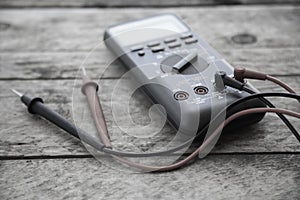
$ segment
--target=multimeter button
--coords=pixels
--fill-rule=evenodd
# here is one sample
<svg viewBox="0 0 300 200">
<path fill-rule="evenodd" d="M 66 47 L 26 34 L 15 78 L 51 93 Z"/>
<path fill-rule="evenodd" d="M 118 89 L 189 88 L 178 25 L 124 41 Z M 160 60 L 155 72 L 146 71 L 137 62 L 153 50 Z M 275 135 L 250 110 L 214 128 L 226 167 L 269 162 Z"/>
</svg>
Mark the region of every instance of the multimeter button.
<svg viewBox="0 0 300 200">
<path fill-rule="evenodd" d="M 166 43 L 170 43 L 176 41 L 176 38 L 168 38 L 163 41 Z"/>
<path fill-rule="evenodd" d="M 188 38 L 190 39 L 186 39 L 185 42 L 187 44 L 189 44 L 196 43 L 198 40 L 194 38 Z"/>
<path fill-rule="evenodd" d="M 152 52 L 154 53 L 162 51 L 164 51 L 165 48 L 162 46 L 159 46 L 151 48 Z"/>
<path fill-rule="evenodd" d="M 139 56 L 144 56 L 145 54 L 146 53 L 142 50 L 138 51 L 138 53 Z"/>
<path fill-rule="evenodd" d="M 144 47 L 140 45 L 136 46 L 134 46 L 129 49 L 132 51 L 132 52 L 142 50 Z"/>
<path fill-rule="evenodd" d="M 147 44 L 148 47 L 152 47 L 160 45 L 160 42 L 158 41 L 154 41 L 156 42 L 151 42 Z"/>
<path fill-rule="evenodd" d="M 175 42 L 168 45 L 169 48 L 173 48 L 181 46 L 181 43 L 177 42 Z"/>
<path fill-rule="evenodd" d="M 187 33 L 182 35 L 181 34 L 180 38 L 183 39 L 189 38 L 193 36 L 191 33 Z"/>
</svg>

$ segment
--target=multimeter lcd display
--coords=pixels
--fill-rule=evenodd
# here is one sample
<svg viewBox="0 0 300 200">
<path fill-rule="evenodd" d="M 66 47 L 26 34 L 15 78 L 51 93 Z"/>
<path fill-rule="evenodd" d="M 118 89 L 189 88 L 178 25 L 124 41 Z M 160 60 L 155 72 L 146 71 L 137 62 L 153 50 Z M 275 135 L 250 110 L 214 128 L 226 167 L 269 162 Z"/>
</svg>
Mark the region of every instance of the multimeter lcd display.
<svg viewBox="0 0 300 200">
<path fill-rule="evenodd" d="M 127 46 L 131 45 L 146 42 L 158 38 L 160 38 L 186 32 L 189 30 L 185 25 L 178 20 L 175 20 L 173 16 L 164 15 L 164 16 L 149 18 L 144 20 L 126 23 L 121 25 L 110 28 L 110 35 L 122 46 Z"/>
</svg>

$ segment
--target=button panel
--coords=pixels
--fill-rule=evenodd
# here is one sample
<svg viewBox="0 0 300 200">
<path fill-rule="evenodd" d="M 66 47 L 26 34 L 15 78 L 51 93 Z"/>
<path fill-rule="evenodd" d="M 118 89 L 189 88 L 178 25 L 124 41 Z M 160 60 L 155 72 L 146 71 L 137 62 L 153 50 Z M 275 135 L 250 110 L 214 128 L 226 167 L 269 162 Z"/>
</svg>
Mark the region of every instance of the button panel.
<svg viewBox="0 0 300 200">
<path fill-rule="evenodd" d="M 175 48 L 180 47 L 184 44 L 188 45 L 191 44 L 198 42 L 197 38 L 194 37 L 192 33 L 185 33 L 178 37 L 179 38 L 175 37 L 166 38 L 162 41 L 154 41 L 147 43 L 149 44 L 138 45 L 131 47 L 130 50 L 132 52 L 136 52 L 138 56 L 142 57 L 143 56 L 145 55 L 148 49 L 152 51 L 153 53 L 157 53 L 165 50 L 165 46 L 171 49 Z"/>
</svg>

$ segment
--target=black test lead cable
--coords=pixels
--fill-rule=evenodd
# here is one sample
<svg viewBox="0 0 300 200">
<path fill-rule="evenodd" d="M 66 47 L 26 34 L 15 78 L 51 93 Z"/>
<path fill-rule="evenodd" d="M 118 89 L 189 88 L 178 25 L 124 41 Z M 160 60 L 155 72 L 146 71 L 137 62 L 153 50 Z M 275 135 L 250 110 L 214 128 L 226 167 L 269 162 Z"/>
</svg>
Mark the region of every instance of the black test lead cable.
<svg viewBox="0 0 300 200">
<path fill-rule="evenodd" d="M 245 91 L 249 93 L 250 94 L 255 94 L 255 92 L 248 87 L 247 86 L 244 82 L 240 82 L 240 80 L 237 80 L 228 76 L 226 73 L 227 72 L 219 71 L 215 74 L 216 86 L 216 87 L 220 88 L 224 88 L 224 86 L 228 86 L 236 89 Z M 290 130 L 296 138 L 300 144 L 300 136 L 298 132 L 290 122 L 284 115 L 280 113 L 276 113 L 278 116 L 283 122 Z M 266 105 L 271 108 L 276 108 L 271 102 L 263 97 L 258 98 Z M 293 93 L 295 93 L 292 89 Z"/>
<path fill-rule="evenodd" d="M 183 160 L 179 161 L 169 165 L 163 166 L 147 166 L 141 165 L 145 170 L 154 171 L 168 171 L 176 169 L 181 167 L 187 164 L 195 158 L 200 153 L 205 150 L 205 149 L 218 135 L 226 125 L 235 119 L 249 114 L 256 113 L 262 113 L 269 112 L 282 113 L 299 118 L 300 120 L 300 113 L 295 112 L 283 109 L 275 108 L 254 108 L 250 109 L 247 109 L 236 113 L 227 118 L 224 122 L 219 125 L 214 131 L 199 147 Z M 16 94 L 21 97 L 23 103 L 28 106 L 29 112 L 36 114 L 40 114 L 42 116 L 46 116 L 45 118 L 52 122 L 61 127 L 64 123 L 58 123 L 56 122 L 58 118 L 57 113 L 44 106 L 41 98 L 30 98 L 27 96 L 22 94 L 15 90 L 11 90 Z M 41 111 L 35 112 L 37 108 Z M 68 131 L 68 128 L 64 129 Z M 138 162 L 136 165 L 140 165 Z M 65 120 L 63 117 L 63 121 Z M 299 99 L 299 95 L 298 96 Z"/>
<path fill-rule="evenodd" d="M 171 153 L 175 152 L 190 144 L 191 140 L 193 140 L 199 135 L 203 134 L 208 125 L 194 137 L 180 145 L 171 149 L 164 150 L 156 152 L 145 152 L 141 153 L 127 152 L 115 150 L 105 147 L 105 145 L 99 142 L 98 138 L 94 138 L 84 131 L 77 127 L 66 119 L 56 112 L 45 106 L 42 99 L 38 97 L 31 98 L 13 89 L 10 89 L 13 93 L 20 97 L 21 101 L 27 106 L 29 113 L 39 115 L 64 130 L 68 133 L 87 144 L 102 152 L 112 155 L 128 157 L 146 157 L 166 155 L 166 154 L 171 155 Z M 296 94 L 286 93 L 258 93 L 240 99 L 229 105 L 226 109 L 231 109 L 236 106 L 240 104 L 249 100 L 261 97 L 282 97 L 295 99 L 300 101 L 300 95 Z M 218 117 L 216 116 L 213 120 L 214 120 Z"/>
<path fill-rule="evenodd" d="M 39 97 L 36 97 L 32 98 L 26 95 L 21 93 L 14 89 L 10 90 L 18 96 L 19 96 L 21 100 L 27 107 L 29 113 L 38 115 L 53 123 L 54 124 L 80 140 L 80 139 L 98 150 L 102 151 L 104 147 L 105 146 L 101 143 L 97 142 L 97 138 L 95 138 L 86 133 L 82 130 L 78 128 L 59 114 L 48 107 L 44 105 L 43 99 Z"/>
<path fill-rule="evenodd" d="M 45 105 L 43 99 L 39 97 L 33 97 L 33 98 L 21 93 L 14 89 L 10 89 L 13 93 L 20 97 L 21 100 L 27 107 L 28 112 L 35 115 L 38 115 L 51 122 L 57 126 L 73 136 L 78 139 L 100 151 L 112 155 L 130 157 L 143 157 L 160 156 L 166 154 L 170 154 L 177 151 L 187 145 L 181 145 L 177 147 L 172 149 L 159 152 L 139 153 L 126 152 L 114 150 L 109 147 L 106 147 L 103 143 L 99 141 L 99 139 L 92 136 L 81 129 L 77 127 L 62 116 Z"/>
</svg>

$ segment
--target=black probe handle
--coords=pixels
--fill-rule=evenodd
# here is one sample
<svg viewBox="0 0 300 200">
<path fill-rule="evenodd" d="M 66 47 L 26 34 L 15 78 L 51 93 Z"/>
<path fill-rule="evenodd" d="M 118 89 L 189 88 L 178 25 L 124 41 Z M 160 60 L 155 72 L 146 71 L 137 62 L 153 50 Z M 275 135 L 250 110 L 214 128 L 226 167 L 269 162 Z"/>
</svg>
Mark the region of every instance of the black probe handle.
<svg viewBox="0 0 300 200">
<path fill-rule="evenodd" d="M 56 112 L 45 106 L 42 99 L 40 98 L 31 98 L 25 95 L 24 94 L 21 98 L 22 102 L 27 105 L 28 109 L 30 113 L 39 115 L 67 132 L 78 139 L 80 139 L 91 146 L 99 150 L 103 150 L 104 146 L 101 142 L 97 142 L 97 138 L 94 138 L 82 130 L 78 128 L 77 127 L 62 116 Z"/>
</svg>

